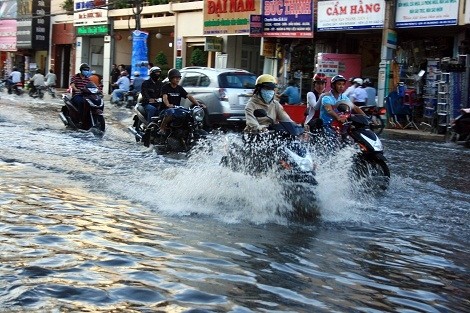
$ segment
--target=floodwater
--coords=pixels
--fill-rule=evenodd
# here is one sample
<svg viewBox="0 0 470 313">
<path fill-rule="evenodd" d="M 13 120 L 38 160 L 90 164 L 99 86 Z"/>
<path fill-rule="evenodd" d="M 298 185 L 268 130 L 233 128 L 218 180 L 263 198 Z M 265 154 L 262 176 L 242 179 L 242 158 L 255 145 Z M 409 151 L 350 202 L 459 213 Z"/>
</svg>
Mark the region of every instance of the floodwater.
<svg viewBox="0 0 470 313">
<path fill-rule="evenodd" d="M 317 194 L 321 215 L 319 220 L 307 222 L 289 220 L 277 214 L 279 206 L 289 207 L 282 195 L 280 183 L 271 178 L 254 178 L 219 167 L 219 161 L 223 151 L 223 135 L 211 137 L 213 149 L 209 152 L 202 150 L 189 159 L 182 155 L 158 155 L 153 149 L 137 144 L 125 128 L 131 124 L 131 110 L 108 106 L 105 110 L 107 133 L 100 139 L 89 133 L 67 131 L 58 117 L 61 105 L 60 99 L 42 101 L 1 94 L 0 103 L 0 312 L 470 312 L 469 238 L 470 186 L 469 182 L 470 150 L 454 144 L 383 139 L 392 174 L 390 189 L 381 194 L 359 189 L 345 174 L 347 155 L 323 162 L 319 165 Z"/>
</svg>

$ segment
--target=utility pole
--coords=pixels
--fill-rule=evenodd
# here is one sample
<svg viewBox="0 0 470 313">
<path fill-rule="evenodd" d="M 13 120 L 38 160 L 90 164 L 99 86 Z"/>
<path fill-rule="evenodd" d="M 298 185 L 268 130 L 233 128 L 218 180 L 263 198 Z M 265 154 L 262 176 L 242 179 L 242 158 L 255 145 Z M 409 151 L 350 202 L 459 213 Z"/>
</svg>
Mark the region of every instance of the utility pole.
<svg viewBox="0 0 470 313">
<path fill-rule="evenodd" d="M 134 6 L 132 9 L 135 16 L 135 28 L 136 30 L 140 30 L 141 26 L 140 22 L 142 10 L 143 9 L 142 4 L 142 0 L 134 0 Z"/>
<path fill-rule="evenodd" d="M 393 50 L 396 49 L 396 33 L 391 28 L 395 23 L 395 8 L 393 0 L 385 0 L 384 21 L 383 29 L 382 33 L 381 56 L 381 61 L 379 65 L 378 82 L 378 87 L 377 91 L 378 101 L 377 105 L 380 107 L 384 107 L 384 98 L 388 95 L 388 91 L 390 70 L 390 66 L 392 58 Z"/>
</svg>

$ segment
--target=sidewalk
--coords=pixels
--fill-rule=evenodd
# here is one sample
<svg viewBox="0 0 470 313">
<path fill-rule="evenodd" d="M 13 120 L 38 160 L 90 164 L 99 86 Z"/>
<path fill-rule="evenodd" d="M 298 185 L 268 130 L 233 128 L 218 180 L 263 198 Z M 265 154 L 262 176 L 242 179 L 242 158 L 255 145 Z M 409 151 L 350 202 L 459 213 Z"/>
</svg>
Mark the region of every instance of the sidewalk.
<svg viewBox="0 0 470 313">
<path fill-rule="evenodd" d="M 413 129 L 390 129 L 384 128 L 382 135 L 384 138 L 399 139 L 420 140 L 424 141 L 445 142 L 446 139 L 444 134 L 440 134 L 430 133 L 429 131 L 425 131 Z"/>
</svg>

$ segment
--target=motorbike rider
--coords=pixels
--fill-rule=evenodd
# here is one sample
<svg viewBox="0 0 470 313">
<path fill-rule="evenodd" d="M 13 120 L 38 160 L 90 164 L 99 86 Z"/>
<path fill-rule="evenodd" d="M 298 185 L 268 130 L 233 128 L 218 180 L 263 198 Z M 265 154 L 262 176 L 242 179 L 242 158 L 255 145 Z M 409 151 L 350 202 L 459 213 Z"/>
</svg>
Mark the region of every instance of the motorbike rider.
<svg viewBox="0 0 470 313">
<path fill-rule="evenodd" d="M 257 78 L 253 95 L 248 102 L 245 108 L 246 126 L 243 132 L 250 133 L 255 133 L 267 131 L 269 126 L 272 124 L 272 121 L 277 121 L 290 122 L 294 123 L 282 106 L 275 98 L 275 90 L 277 87 L 276 79 L 271 75 L 267 74 L 262 74 Z M 267 116 L 258 118 L 254 116 L 254 111 L 257 109 L 262 109 L 266 111 Z"/>
<path fill-rule="evenodd" d="M 115 88 L 111 94 L 111 103 L 117 103 L 121 100 L 122 100 L 124 93 L 129 91 L 130 87 L 130 81 L 128 77 L 128 73 L 126 70 L 122 70 L 120 74 L 121 75 L 117 81 L 112 85 L 117 86 L 117 90 Z"/>
<path fill-rule="evenodd" d="M 33 97 L 37 92 L 39 88 L 41 88 L 45 87 L 45 78 L 40 69 L 37 69 L 35 74 L 30 78 L 31 85 L 31 89 L 30 90 L 29 95 Z"/>
<path fill-rule="evenodd" d="M 140 76 L 140 72 L 138 71 L 134 71 L 134 77 L 131 82 L 132 90 L 136 93 L 141 93 L 142 85 L 145 80 L 144 78 Z"/>
<path fill-rule="evenodd" d="M 157 114 L 161 108 L 161 91 L 163 84 L 159 78 L 161 74 L 161 69 L 157 66 L 153 66 L 149 71 L 149 79 L 145 80 L 142 84 L 141 88 L 142 100 L 142 104 L 144 107 L 147 114 L 146 120 L 150 123 L 152 117 L 157 115 Z"/>
<path fill-rule="evenodd" d="M 321 103 L 320 99 L 320 95 L 325 91 L 326 82 L 327 82 L 325 73 L 316 73 L 313 77 L 312 81 L 313 85 L 313 91 L 307 93 L 307 107 L 306 114 L 307 114 L 305 122 L 306 125 L 309 125 L 310 121 L 314 122 L 315 120 L 319 118 L 319 110 Z"/>
<path fill-rule="evenodd" d="M 9 80 L 8 91 L 10 93 L 12 92 L 12 88 L 16 90 L 16 84 L 21 82 L 22 76 L 21 72 L 19 72 L 17 67 L 13 67 L 12 71 L 9 76 Z"/>
<path fill-rule="evenodd" d="M 72 91 L 72 97 L 71 101 L 78 110 L 80 116 L 80 120 L 83 120 L 83 116 L 85 112 L 84 107 L 86 101 L 83 96 L 82 90 L 87 84 L 91 82 L 89 78 L 91 75 L 90 66 L 86 63 L 82 63 L 79 68 L 79 72 L 71 78 L 71 82 L 70 87 Z"/>
<path fill-rule="evenodd" d="M 163 109 L 162 113 L 164 117 L 161 124 L 159 133 L 162 134 L 166 133 L 168 124 L 178 114 L 174 107 L 180 106 L 181 98 L 186 98 L 195 106 L 197 105 L 206 108 L 206 106 L 197 102 L 193 96 L 187 93 L 187 92 L 183 87 L 178 84 L 181 78 L 181 73 L 177 69 L 173 68 L 168 72 L 168 76 L 169 82 L 163 86 L 161 90 L 163 105 Z"/>
<path fill-rule="evenodd" d="M 352 103 L 349 99 L 343 92 L 345 88 L 346 80 L 342 75 L 335 75 L 331 80 L 331 90 L 327 93 L 322 96 L 320 110 L 320 118 L 322 119 L 324 127 L 331 132 L 331 123 L 335 120 L 339 121 L 342 123 L 346 122 L 346 118 L 338 113 L 337 106 L 339 102 L 346 101 L 350 107 L 351 111 L 357 114 L 365 115 L 363 111 L 358 107 Z"/>
</svg>

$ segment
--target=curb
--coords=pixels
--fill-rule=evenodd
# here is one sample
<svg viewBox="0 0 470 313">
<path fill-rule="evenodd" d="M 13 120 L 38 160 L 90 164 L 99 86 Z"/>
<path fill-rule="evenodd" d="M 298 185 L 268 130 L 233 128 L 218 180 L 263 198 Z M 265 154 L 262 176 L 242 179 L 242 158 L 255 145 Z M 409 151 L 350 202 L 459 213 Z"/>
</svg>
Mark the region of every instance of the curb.
<svg viewBox="0 0 470 313">
<path fill-rule="evenodd" d="M 406 129 L 384 129 L 382 135 L 384 138 L 399 139 L 419 140 L 423 141 L 446 142 L 446 136 L 442 134 L 438 134 L 426 132 L 420 130 Z"/>
</svg>

